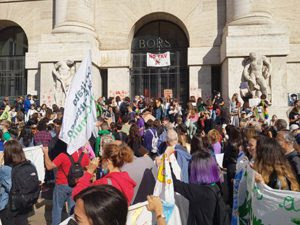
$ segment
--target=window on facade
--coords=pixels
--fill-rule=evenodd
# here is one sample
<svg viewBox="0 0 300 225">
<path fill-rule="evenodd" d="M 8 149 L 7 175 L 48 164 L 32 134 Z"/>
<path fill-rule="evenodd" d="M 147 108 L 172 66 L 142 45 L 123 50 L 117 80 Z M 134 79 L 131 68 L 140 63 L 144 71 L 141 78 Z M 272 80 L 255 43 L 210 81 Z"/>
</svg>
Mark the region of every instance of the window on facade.
<svg viewBox="0 0 300 225">
<path fill-rule="evenodd" d="M 4 29 L 0 30 L 0 96 L 9 96 L 13 97 L 26 94 L 26 81 L 25 58 L 25 54 L 28 50 L 28 42 L 26 36 L 24 32 L 21 27 L 16 26 L 8 27 Z"/>
</svg>

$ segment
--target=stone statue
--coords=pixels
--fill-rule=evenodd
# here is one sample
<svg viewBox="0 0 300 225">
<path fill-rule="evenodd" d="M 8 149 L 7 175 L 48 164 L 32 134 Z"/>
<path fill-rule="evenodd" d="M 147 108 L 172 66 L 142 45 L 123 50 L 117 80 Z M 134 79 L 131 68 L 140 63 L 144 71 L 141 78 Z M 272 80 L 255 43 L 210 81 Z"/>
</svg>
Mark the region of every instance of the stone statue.
<svg viewBox="0 0 300 225">
<path fill-rule="evenodd" d="M 260 97 L 261 94 L 265 94 L 267 98 L 269 98 L 270 92 L 270 80 L 272 69 L 270 61 L 265 56 L 261 56 L 257 57 L 256 53 L 249 53 L 249 58 L 245 60 L 245 63 L 243 72 L 242 81 L 248 83 L 248 89 L 254 97 Z"/>
<path fill-rule="evenodd" d="M 71 83 L 71 81 L 75 73 L 75 65 L 74 61 L 68 60 L 66 61 L 60 61 L 54 64 L 54 68 L 53 68 L 52 72 L 54 83 L 54 99 L 55 103 L 59 106 L 63 106 L 64 104 L 65 99 Z"/>
</svg>

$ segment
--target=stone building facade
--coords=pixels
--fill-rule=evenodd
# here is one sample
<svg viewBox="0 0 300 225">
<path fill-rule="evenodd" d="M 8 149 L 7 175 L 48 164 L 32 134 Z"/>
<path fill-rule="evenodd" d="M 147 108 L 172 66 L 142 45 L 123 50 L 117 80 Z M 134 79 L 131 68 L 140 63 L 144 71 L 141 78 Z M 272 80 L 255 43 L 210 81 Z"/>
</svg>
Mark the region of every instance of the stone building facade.
<svg viewBox="0 0 300 225">
<path fill-rule="evenodd" d="M 54 68 L 58 62 L 74 61 L 73 67 L 75 71 L 89 48 L 92 50 L 94 89 L 95 96 L 126 96 L 143 95 L 151 97 L 162 97 L 165 89 L 172 89 L 174 96 L 184 102 L 189 95 L 209 97 L 213 90 L 220 90 L 227 102 L 235 92 L 240 92 L 245 59 L 251 52 L 267 57 L 272 66 L 270 81 L 270 96 L 273 113 L 283 114 L 287 106 L 288 93 L 299 93 L 300 67 L 300 1 L 291 0 L 178 0 L 11 0 L 0 0 L 0 79 L 1 95 L 17 95 L 29 93 L 39 95 L 43 103 L 51 104 L 55 102 Z M 171 53 L 171 66 L 167 68 L 147 68 L 145 62 L 146 52 L 161 53 L 167 51 Z"/>
</svg>

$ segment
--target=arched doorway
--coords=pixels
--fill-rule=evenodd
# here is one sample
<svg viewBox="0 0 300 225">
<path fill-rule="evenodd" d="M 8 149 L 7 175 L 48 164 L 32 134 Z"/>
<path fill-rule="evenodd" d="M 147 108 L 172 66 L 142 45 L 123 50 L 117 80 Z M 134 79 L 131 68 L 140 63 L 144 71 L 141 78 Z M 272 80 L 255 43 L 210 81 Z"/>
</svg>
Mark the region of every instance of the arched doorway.
<svg viewBox="0 0 300 225">
<path fill-rule="evenodd" d="M 11 22 L 6 22 L 0 21 L 0 96 L 9 96 L 13 98 L 17 96 L 26 95 L 27 81 L 25 66 L 25 54 L 28 50 L 28 41 L 25 33 L 21 27 Z"/>
<path fill-rule="evenodd" d="M 164 92 L 171 89 L 173 97 L 182 102 L 186 101 L 188 99 L 189 91 L 189 72 L 187 64 L 187 56 L 188 40 L 183 30 L 177 25 L 171 22 L 162 20 L 156 20 L 148 23 L 139 29 L 135 34 L 132 43 L 131 51 L 132 55 L 131 78 L 131 97 L 138 95 L 143 95 L 147 98 L 158 97 L 164 97 Z M 155 54 L 169 52 L 170 52 L 170 66 L 158 67 L 147 67 L 147 53 L 151 53 Z"/>
</svg>

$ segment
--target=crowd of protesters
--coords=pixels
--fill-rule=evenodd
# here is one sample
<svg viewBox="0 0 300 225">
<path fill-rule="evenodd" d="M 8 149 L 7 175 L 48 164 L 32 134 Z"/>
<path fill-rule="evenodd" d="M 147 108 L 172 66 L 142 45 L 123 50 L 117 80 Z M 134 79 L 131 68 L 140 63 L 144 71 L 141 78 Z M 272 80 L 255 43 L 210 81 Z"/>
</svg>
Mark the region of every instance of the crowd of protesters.
<svg viewBox="0 0 300 225">
<path fill-rule="evenodd" d="M 0 154 L 1 158 L 0 177 L 1 189 L 0 198 L 0 217 L 3 224 L 27 224 L 28 210 L 13 212 L 11 208 L 11 190 L 14 177 L 12 168 L 26 161 L 22 148 L 43 145 L 46 174 L 42 189 L 42 193 L 48 191 L 49 187 L 54 186 L 52 197 L 52 225 L 59 225 L 62 219 L 62 212 L 67 202 L 68 213 L 74 214 L 74 224 L 107 225 L 114 224 L 125 225 L 128 206 L 148 200 L 148 209 L 155 213 L 158 224 L 166 224 L 160 199 L 152 196 L 157 176 L 157 167 L 161 162 L 161 156 L 174 154 L 181 170 L 180 181 L 173 173 L 174 189 L 182 198 L 178 205 L 183 224 L 193 225 L 197 224 L 213 225 L 217 200 L 214 193 L 222 193 L 227 204 L 233 208 L 233 184 L 240 157 L 246 158 L 257 173 L 255 181 L 264 183 L 274 189 L 300 191 L 300 101 L 296 100 L 293 107 L 287 111 L 287 120 L 268 115 L 271 102 L 263 94 L 256 105 L 250 105 L 251 95 L 241 98 L 235 93 L 230 100 L 225 102 L 220 93 L 216 91 L 210 99 L 190 97 L 189 102 L 182 104 L 171 97 L 151 99 L 136 95 L 135 99 L 115 97 L 106 98 L 101 97 L 96 102 L 98 137 L 92 136 L 84 146 L 78 146 L 78 150 L 70 156 L 66 153 L 67 145 L 58 138 L 63 120 L 64 109 L 54 105 L 50 107 L 40 103 L 36 96 L 19 97 L 12 103 L 6 96 L 0 104 Z M 79 163 L 85 172 L 70 186 L 69 171 L 72 164 L 72 160 Z M 214 155 L 224 153 L 223 165 L 218 165 Z"/>
</svg>

